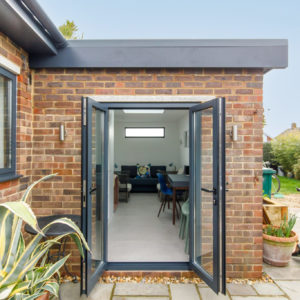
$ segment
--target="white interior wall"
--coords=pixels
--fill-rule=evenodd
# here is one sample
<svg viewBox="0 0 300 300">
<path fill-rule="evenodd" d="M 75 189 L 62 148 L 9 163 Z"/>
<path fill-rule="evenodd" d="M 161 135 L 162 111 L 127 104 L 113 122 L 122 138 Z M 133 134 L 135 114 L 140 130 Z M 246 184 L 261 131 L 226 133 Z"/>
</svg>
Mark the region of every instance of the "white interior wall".
<svg viewBox="0 0 300 300">
<path fill-rule="evenodd" d="M 171 163 L 175 164 L 176 168 L 178 169 L 180 162 L 178 127 L 178 122 L 161 122 L 149 123 L 118 121 L 116 117 L 115 122 L 115 148 L 114 146 L 115 154 L 115 162 L 118 166 L 118 170 L 123 165 L 133 165 L 146 163 L 150 163 L 153 165 L 165 165 L 169 168 L 169 164 Z M 148 127 L 146 126 L 165 127 L 165 138 L 125 138 L 125 127 Z M 169 169 L 173 169 L 173 166 Z"/>
<path fill-rule="evenodd" d="M 108 132 L 109 130 L 108 137 L 108 200 L 109 198 L 108 205 L 108 220 L 110 221 L 113 214 L 114 200 L 114 111 L 110 109 L 109 114 L 109 127 Z"/>
<path fill-rule="evenodd" d="M 182 169 L 184 165 L 189 165 L 189 147 L 185 147 L 184 140 L 185 138 L 184 133 L 185 131 L 189 132 L 189 116 L 188 114 L 186 115 L 180 119 L 178 129 L 180 143 L 179 150 L 179 167 L 182 167 Z"/>
</svg>

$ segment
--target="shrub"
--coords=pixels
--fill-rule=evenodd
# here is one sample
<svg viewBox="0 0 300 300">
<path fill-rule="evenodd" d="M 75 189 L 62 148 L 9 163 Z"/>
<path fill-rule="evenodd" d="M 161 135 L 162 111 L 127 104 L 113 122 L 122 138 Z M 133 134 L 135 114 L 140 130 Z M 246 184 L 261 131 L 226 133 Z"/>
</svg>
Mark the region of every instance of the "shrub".
<svg viewBox="0 0 300 300">
<path fill-rule="evenodd" d="M 300 132 L 298 133 L 292 133 L 280 136 L 275 139 L 271 141 L 272 148 L 272 152 L 274 156 L 275 159 L 283 169 L 286 172 L 294 172 L 293 167 L 297 162 L 298 158 L 300 158 Z"/>
<path fill-rule="evenodd" d="M 272 150 L 272 146 L 270 142 L 265 142 L 263 145 L 263 161 L 265 162 L 269 162 L 270 164 L 269 168 L 270 167 L 274 169 L 277 169 L 278 165 L 278 163 L 275 159 L 274 154 Z"/>
<path fill-rule="evenodd" d="M 298 159 L 297 163 L 293 166 L 293 170 L 295 178 L 299 180 L 300 180 L 300 159 Z"/>
</svg>

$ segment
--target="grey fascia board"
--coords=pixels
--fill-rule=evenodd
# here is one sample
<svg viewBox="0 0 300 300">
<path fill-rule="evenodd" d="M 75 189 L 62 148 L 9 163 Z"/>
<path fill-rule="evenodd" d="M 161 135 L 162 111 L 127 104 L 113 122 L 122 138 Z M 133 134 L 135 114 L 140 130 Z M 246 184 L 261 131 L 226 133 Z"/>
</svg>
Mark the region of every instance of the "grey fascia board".
<svg viewBox="0 0 300 300">
<path fill-rule="evenodd" d="M 267 70 L 275 68 L 286 68 L 288 65 L 288 45 L 287 40 L 148 40 L 120 40 L 88 41 L 83 40 L 79 41 L 71 41 L 67 47 L 59 50 L 57 56 L 44 56 L 38 55 L 30 56 L 30 66 L 33 68 L 259 68 Z"/>
<path fill-rule="evenodd" d="M 54 44 L 44 32 L 39 27 L 24 11 L 15 0 L 2 0 L 0 3 L 0 31 L 7 35 L 11 39 L 17 44 L 28 52 L 31 53 L 46 54 L 50 54 L 54 55 L 57 54 L 57 50 Z"/>
</svg>

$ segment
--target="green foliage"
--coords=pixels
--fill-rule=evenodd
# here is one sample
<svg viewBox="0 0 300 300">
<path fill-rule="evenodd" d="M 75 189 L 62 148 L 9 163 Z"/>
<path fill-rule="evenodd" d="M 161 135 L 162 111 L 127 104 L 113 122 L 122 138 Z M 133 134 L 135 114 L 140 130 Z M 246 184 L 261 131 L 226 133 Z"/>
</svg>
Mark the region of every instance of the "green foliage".
<svg viewBox="0 0 300 300">
<path fill-rule="evenodd" d="M 48 291 L 57 298 L 59 285 L 53 278 L 55 274 L 57 274 L 68 258 L 68 255 L 55 263 L 46 264 L 46 259 L 50 248 L 66 236 L 70 236 L 75 242 L 82 256 L 83 256 L 83 244 L 88 251 L 89 249 L 82 233 L 75 223 L 69 219 L 65 218 L 58 219 L 41 229 L 38 226 L 36 217 L 27 202 L 29 194 L 33 187 L 40 182 L 57 175 L 53 174 L 44 177 L 30 185 L 25 192 L 21 200 L 17 202 L 9 202 L 0 204 L 0 300 L 8 299 L 11 300 L 33 300 Z M 42 239 L 52 225 L 58 223 L 67 225 L 75 231 L 70 234 L 65 234 L 42 242 Z M 36 230 L 37 234 L 26 246 L 21 229 L 23 220 Z"/>
<path fill-rule="evenodd" d="M 293 171 L 294 175 L 297 180 L 300 180 L 300 160 L 299 158 L 297 162 L 293 167 Z"/>
<path fill-rule="evenodd" d="M 81 37 L 78 34 L 78 28 L 73 21 L 66 20 L 66 21 L 63 25 L 59 26 L 59 29 L 63 36 L 68 40 L 70 39 L 71 40 L 82 39 L 83 37 L 83 33 Z"/>
<path fill-rule="evenodd" d="M 266 162 L 270 162 L 270 164 L 276 164 L 274 155 L 272 151 L 272 146 L 270 142 L 265 142 L 263 145 L 263 161 Z"/>
<path fill-rule="evenodd" d="M 280 227 L 275 227 L 271 225 L 266 226 L 263 231 L 265 235 L 266 234 L 272 236 L 280 237 L 284 237 L 288 238 L 291 237 L 291 233 L 294 226 L 296 222 L 297 218 L 295 215 L 291 215 L 289 218 L 288 222 L 286 219 L 286 218 L 282 221 Z"/>
<path fill-rule="evenodd" d="M 285 172 L 293 172 L 293 167 L 297 162 L 297 161 L 300 157 L 300 133 L 292 133 L 284 135 L 278 137 L 271 142 L 272 147 L 272 151 L 274 155 L 275 160 L 280 164 Z"/>
</svg>

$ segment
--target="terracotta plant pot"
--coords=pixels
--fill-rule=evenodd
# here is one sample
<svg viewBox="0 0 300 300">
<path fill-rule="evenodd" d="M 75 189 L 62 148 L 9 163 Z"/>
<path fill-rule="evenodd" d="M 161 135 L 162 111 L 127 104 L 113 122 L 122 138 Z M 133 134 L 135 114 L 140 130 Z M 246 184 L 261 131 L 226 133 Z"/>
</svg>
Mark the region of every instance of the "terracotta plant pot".
<svg viewBox="0 0 300 300">
<path fill-rule="evenodd" d="M 263 260 L 268 264 L 275 266 L 281 267 L 286 266 L 289 262 L 292 254 L 296 246 L 298 239 L 298 237 L 296 233 L 292 231 L 291 233 L 291 237 L 288 238 L 271 236 L 263 233 Z M 264 225 L 264 228 L 268 226 Z"/>
<path fill-rule="evenodd" d="M 38 300 L 49 300 L 49 292 L 45 292 L 45 293 L 37 298 L 35 299 Z"/>
</svg>

